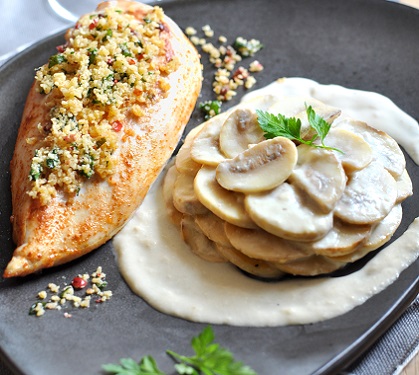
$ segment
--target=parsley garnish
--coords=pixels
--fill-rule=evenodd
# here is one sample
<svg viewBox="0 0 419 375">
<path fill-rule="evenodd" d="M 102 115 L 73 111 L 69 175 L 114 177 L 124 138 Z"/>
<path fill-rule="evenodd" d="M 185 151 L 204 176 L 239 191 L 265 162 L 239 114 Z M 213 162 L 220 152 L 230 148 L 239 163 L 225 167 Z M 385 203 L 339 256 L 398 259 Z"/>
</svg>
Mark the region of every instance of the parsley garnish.
<svg viewBox="0 0 419 375">
<path fill-rule="evenodd" d="M 106 372 L 114 374 L 125 375 L 166 375 L 159 370 L 157 365 L 154 359 L 150 356 L 144 356 L 138 364 L 134 359 L 128 358 L 124 358 L 120 360 L 120 365 L 111 364 L 103 365 L 102 367 Z"/>
<path fill-rule="evenodd" d="M 233 45 L 233 47 L 238 53 L 240 55 L 243 57 L 247 57 L 252 56 L 264 47 L 259 40 L 254 39 L 248 40 L 245 39 L 241 37 L 237 37 Z"/>
<path fill-rule="evenodd" d="M 32 161 L 29 176 L 30 180 L 33 181 L 37 180 L 41 175 L 43 171 L 43 169 L 40 163 Z M 39 151 L 37 150 L 35 150 L 35 157 L 38 157 L 39 155 Z"/>
<path fill-rule="evenodd" d="M 180 362 L 174 366 L 179 374 L 187 374 L 198 375 L 200 372 L 206 375 L 257 375 L 255 371 L 239 362 L 235 361 L 232 353 L 218 344 L 213 342 L 215 337 L 212 328 L 207 326 L 197 337 L 192 338 L 191 345 L 196 355 L 189 357 L 181 355 L 169 350 L 166 352 Z"/>
<path fill-rule="evenodd" d="M 196 354 L 190 357 L 179 354 L 167 349 L 167 353 L 178 362 L 175 366 L 176 374 L 183 375 L 257 375 L 257 373 L 249 367 L 244 365 L 240 362 L 235 361 L 231 352 L 214 342 L 214 334 L 211 327 L 207 326 L 200 334 L 192 339 L 191 345 Z M 117 375 L 166 375 L 158 367 L 154 359 L 150 356 L 146 356 L 141 359 L 139 363 L 132 359 L 120 359 L 120 365 L 108 364 L 103 366 L 104 371 Z"/>
<path fill-rule="evenodd" d="M 219 114 L 221 109 L 222 103 L 223 102 L 216 100 L 212 100 L 214 101 L 210 101 L 200 102 L 199 107 L 204 114 L 205 116 L 205 120 L 207 120 L 212 117 Z"/>
<path fill-rule="evenodd" d="M 342 152 L 341 150 L 324 145 L 324 140 L 329 131 L 331 126 L 328 122 L 318 115 L 315 112 L 311 106 L 307 106 L 306 109 L 308 120 L 311 127 L 315 132 L 314 136 L 310 139 L 306 140 L 301 137 L 301 120 L 297 118 L 293 117 L 288 118 L 281 114 L 275 115 L 266 111 L 256 110 L 258 117 L 259 125 L 264 132 L 265 138 L 269 139 L 281 136 L 316 148 L 320 148 Z M 314 142 L 318 139 L 320 139 L 320 144 Z"/>
<path fill-rule="evenodd" d="M 58 154 L 58 150 L 59 149 L 55 148 L 50 152 L 48 153 L 46 161 L 46 166 L 51 169 L 54 169 L 60 162 Z"/>
<path fill-rule="evenodd" d="M 112 29 L 107 29 L 105 36 L 102 38 L 102 42 L 104 42 L 108 40 L 113 36 L 113 32 Z"/>
<path fill-rule="evenodd" d="M 128 46 L 127 47 L 127 43 L 122 43 L 124 44 L 120 44 L 119 46 L 121 50 L 121 52 L 124 56 L 128 57 L 132 57 L 132 54 Z"/>
<path fill-rule="evenodd" d="M 49 59 L 49 63 L 48 68 L 50 68 L 58 64 L 60 64 L 67 61 L 66 57 L 62 54 L 58 54 L 51 56 Z"/>
<path fill-rule="evenodd" d="M 88 48 L 89 64 L 94 64 L 96 61 L 98 51 L 97 48 Z"/>
</svg>

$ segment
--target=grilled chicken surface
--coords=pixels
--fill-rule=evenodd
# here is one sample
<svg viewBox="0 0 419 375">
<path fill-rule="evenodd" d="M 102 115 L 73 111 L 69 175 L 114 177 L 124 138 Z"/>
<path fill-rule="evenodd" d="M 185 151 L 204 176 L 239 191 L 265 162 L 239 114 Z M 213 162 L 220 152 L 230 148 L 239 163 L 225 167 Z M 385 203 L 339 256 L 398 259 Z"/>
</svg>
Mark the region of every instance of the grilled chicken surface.
<svg viewBox="0 0 419 375">
<path fill-rule="evenodd" d="M 141 107 L 142 114 L 139 118 L 128 108 L 117 134 L 117 148 L 114 154 L 116 160 L 113 173 L 103 179 L 96 174 L 90 178 L 86 178 L 77 194 L 72 195 L 57 187 L 57 193 L 46 203 L 29 195 L 34 182 L 29 177 L 35 151 L 41 147 L 43 141 L 39 137 L 39 124 L 48 123 L 49 109 L 47 103 L 50 96 L 39 92 L 39 85 L 35 81 L 28 95 L 11 165 L 13 239 L 17 247 L 4 273 L 4 277 L 24 276 L 46 268 L 65 263 L 81 256 L 95 249 L 106 242 L 120 230 L 141 203 L 149 188 L 164 166 L 175 148 L 194 107 L 201 87 L 202 73 L 198 54 L 177 25 L 165 15 L 160 34 L 164 41 L 165 55 L 170 59 L 174 57 L 179 61 L 176 69 L 168 74 L 167 80 L 170 85 L 166 95 L 162 95 Z M 100 5 L 97 12 L 103 11 L 107 6 L 114 6 L 123 12 L 127 12 L 142 21 L 152 7 L 127 1 L 119 1 Z M 162 61 L 156 60 L 155 64 L 162 64 Z M 71 38 L 71 33 L 67 33 L 66 38 Z M 29 138 L 37 141 L 28 142 Z"/>
</svg>

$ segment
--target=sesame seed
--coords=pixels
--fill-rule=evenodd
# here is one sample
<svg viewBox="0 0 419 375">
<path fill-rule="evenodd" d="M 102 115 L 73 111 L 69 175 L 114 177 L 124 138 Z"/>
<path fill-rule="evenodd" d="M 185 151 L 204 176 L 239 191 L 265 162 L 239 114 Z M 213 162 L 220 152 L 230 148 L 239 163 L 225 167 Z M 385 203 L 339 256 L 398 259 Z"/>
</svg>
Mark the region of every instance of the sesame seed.
<svg viewBox="0 0 419 375">
<path fill-rule="evenodd" d="M 196 34 L 197 32 L 195 28 L 191 27 L 187 27 L 185 30 L 186 35 L 191 36 Z"/>
<path fill-rule="evenodd" d="M 41 299 L 45 299 L 47 297 L 47 293 L 46 291 L 42 291 L 38 293 L 38 297 Z"/>
</svg>

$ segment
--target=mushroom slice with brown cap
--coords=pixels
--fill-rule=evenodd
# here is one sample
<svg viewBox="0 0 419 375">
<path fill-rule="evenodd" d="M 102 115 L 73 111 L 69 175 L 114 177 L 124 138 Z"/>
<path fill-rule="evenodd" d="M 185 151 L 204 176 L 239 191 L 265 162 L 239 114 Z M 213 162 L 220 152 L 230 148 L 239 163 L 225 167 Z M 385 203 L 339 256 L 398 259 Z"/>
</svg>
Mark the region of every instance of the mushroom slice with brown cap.
<svg viewBox="0 0 419 375">
<path fill-rule="evenodd" d="M 198 215 L 195 217 L 195 221 L 198 226 L 207 238 L 208 237 L 212 241 L 219 244 L 223 246 L 231 246 L 230 242 L 225 233 L 224 227 L 225 221 L 221 219 L 210 211 L 204 215 Z"/>
<path fill-rule="evenodd" d="M 313 242 L 302 244 L 303 248 L 318 255 L 333 257 L 345 255 L 354 252 L 367 238 L 371 232 L 371 225 L 352 225 L 344 223 L 338 220 L 336 220 L 332 229 L 322 238 Z"/>
<path fill-rule="evenodd" d="M 188 244 L 194 254 L 207 261 L 211 262 L 215 262 L 219 263 L 226 262 L 226 259 L 218 251 L 214 243 L 205 236 L 196 224 L 193 217 L 185 215 L 181 222 L 181 232 L 183 240 Z"/>
<path fill-rule="evenodd" d="M 202 165 L 198 163 L 191 158 L 191 146 L 193 142 L 194 138 L 199 132 L 202 128 L 202 125 L 192 129 L 188 134 L 185 139 L 184 143 L 177 153 L 175 160 L 175 164 L 177 169 L 180 173 L 187 174 L 196 175 L 201 166 Z"/>
<path fill-rule="evenodd" d="M 186 214 L 193 215 L 204 214 L 208 212 L 207 208 L 201 203 L 195 193 L 194 186 L 194 180 L 195 176 L 186 174 L 178 174 L 175 182 L 173 188 L 173 203 L 176 209 L 181 212 Z"/>
<path fill-rule="evenodd" d="M 181 220 L 184 215 L 176 209 L 173 203 L 173 188 L 176 180 L 179 174 L 175 166 L 173 164 L 167 171 L 163 181 L 162 189 L 163 199 L 165 204 L 166 210 L 170 219 L 176 226 L 180 227 Z"/>
<path fill-rule="evenodd" d="M 332 210 L 342 195 L 346 185 L 346 176 L 341 164 L 335 155 L 335 152 L 317 148 L 302 144 L 297 147 L 298 153 L 298 161 L 296 166 L 290 176 L 289 181 L 301 189 L 318 205 L 320 209 L 326 213 Z"/>
<path fill-rule="evenodd" d="M 312 104 L 312 108 L 318 116 L 325 120 L 327 123 L 332 124 L 335 119 L 340 116 L 341 110 L 337 109 L 337 108 L 326 105 L 320 102 Z M 317 133 L 313 128 L 309 122 L 306 108 L 295 116 L 295 117 L 301 120 L 301 129 L 300 131 L 302 139 L 307 140 L 311 140 Z M 309 106 L 309 103 L 305 103 L 306 106 Z"/>
<path fill-rule="evenodd" d="M 191 146 L 191 157 L 195 162 L 206 165 L 213 166 L 217 166 L 222 161 L 226 159 L 222 153 L 219 146 L 219 136 L 222 125 L 223 126 L 226 116 L 224 113 L 208 120 L 203 127 L 195 137 Z"/>
<path fill-rule="evenodd" d="M 300 259 L 286 263 L 276 263 L 276 267 L 282 271 L 293 275 L 300 276 L 313 276 L 330 273 L 335 271 L 341 268 L 346 265 L 346 263 L 330 259 L 322 256 L 317 255 L 313 255 L 304 259 Z"/>
<path fill-rule="evenodd" d="M 225 233 L 232 247 L 249 257 L 257 259 L 262 259 L 266 261 L 280 262 L 280 263 L 301 258 L 307 257 L 308 252 L 303 251 L 291 242 L 280 238 L 260 229 L 247 229 L 238 227 L 229 223 L 225 223 Z"/>
<path fill-rule="evenodd" d="M 233 158 L 249 148 L 249 144 L 256 144 L 264 140 L 264 133 L 258 124 L 257 115 L 253 110 L 246 108 L 238 108 L 229 115 L 221 128 L 219 138 L 220 148 L 223 154 L 228 158 Z"/>
<path fill-rule="evenodd" d="M 360 248 L 352 253 L 346 255 L 333 258 L 338 261 L 351 263 L 356 261 L 364 257 L 369 253 L 376 250 L 387 242 L 396 231 L 401 221 L 402 217 L 402 208 L 400 204 L 398 204 L 392 209 L 388 215 L 373 228 L 370 235 Z"/>
<path fill-rule="evenodd" d="M 363 245 L 363 249 L 371 251 L 377 249 L 388 241 L 392 236 L 400 225 L 402 218 L 402 208 L 401 204 L 396 204 L 393 208 L 388 215 L 375 226 L 367 240 Z"/>
<path fill-rule="evenodd" d="M 405 169 L 400 177 L 396 179 L 398 193 L 396 203 L 400 203 L 407 198 L 413 194 L 413 189 L 412 182 L 408 173 L 406 169 Z"/>
<path fill-rule="evenodd" d="M 273 190 L 269 192 L 258 194 L 250 194 L 245 197 L 245 206 L 249 215 L 258 226 L 270 233 L 285 239 L 300 241 L 312 241 L 322 237 L 332 228 L 333 222 L 333 214 L 320 212 L 316 207 L 312 206 L 308 200 L 304 198 L 304 192 L 300 192 L 295 186 L 285 182 Z"/>
<path fill-rule="evenodd" d="M 357 224 L 373 224 L 383 219 L 388 214 L 395 204 L 397 196 L 397 185 L 395 180 L 387 170 L 383 168 L 381 164 L 376 162 L 372 162 L 365 168 L 352 174 L 345 190 L 341 198 L 336 205 L 334 212 L 335 216 L 348 223 Z"/>
<path fill-rule="evenodd" d="M 260 142 L 253 147 L 244 151 L 232 159 L 221 162 L 216 169 L 216 178 L 219 184 L 226 189 L 246 193 L 255 193 L 269 190 L 279 185 L 289 177 L 297 161 L 297 149 L 294 143 L 289 139 L 282 137 L 278 137 Z"/>
<path fill-rule="evenodd" d="M 373 156 L 372 150 L 369 144 L 359 135 L 353 132 L 343 128 L 331 128 L 327 136 L 325 141 L 329 147 L 332 147 L 340 150 L 343 152 L 335 152 L 335 156 L 340 160 L 344 169 L 348 173 L 365 168 L 372 160 Z"/>
<path fill-rule="evenodd" d="M 265 110 L 271 106 L 275 102 L 276 98 L 274 95 L 263 95 L 247 100 L 233 109 L 222 113 L 206 121 L 201 131 L 197 134 L 191 147 L 191 156 L 194 161 L 205 165 L 216 166 L 221 161 L 225 160 L 225 155 L 221 152 L 220 145 L 220 132 L 224 123 L 233 111 L 244 108 Z"/>
<path fill-rule="evenodd" d="M 226 221 L 241 227 L 250 228 L 254 228 L 255 225 L 246 211 L 244 205 L 244 194 L 234 192 L 227 190 L 220 186 L 216 179 L 216 169 L 207 166 L 203 166 L 195 177 L 194 184 L 195 192 L 200 202 L 216 215 Z"/>
<path fill-rule="evenodd" d="M 217 244 L 216 246 L 219 252 L 230 262 L 242 270 L 252 275 L 263 278 L 272 279 L 277 279 L 284 276 L 284 273 L 277 268 L 272 265 L 268 262 L 261 260 L 251 258 L 238 251 L 231 247 L 222 246 Z"/>
<path fill-rule="evenodd" d="M 399 146 L 396 141 L 384 132 L 376 129 L 363 122 L 347 118 L 337 122 L 335 126 L 339 128 L 343 128 L 353 132 L 361 137 L 370 145 L 373 155 L 373 159 L 381 163 L 385 169 L 389 171 L 392 176 L 396 178 L 403 173 L 406 164 L 404 156 Z"/>
</svg>

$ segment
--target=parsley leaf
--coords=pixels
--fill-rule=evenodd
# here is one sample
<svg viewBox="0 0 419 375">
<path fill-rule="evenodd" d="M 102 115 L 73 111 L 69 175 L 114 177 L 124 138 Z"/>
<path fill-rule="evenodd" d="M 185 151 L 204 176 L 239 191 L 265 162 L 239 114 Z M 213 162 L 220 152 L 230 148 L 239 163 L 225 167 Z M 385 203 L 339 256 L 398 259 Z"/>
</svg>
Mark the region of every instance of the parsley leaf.
<svg viewBox="0 0 419 375">
<path fill-rule="evenodd" d="M 258 119 L 259 125 L 265 133 L 265 138 L 269 139 L 274 138 L 280 136 L 293 140 L 300 140 L 301 120 L 294 118 L 287 118 L 281 114 L 275 115 L 271 113 L 259 110 L 257 110 Z"/>
<path fill-rule="evenodd" d="M 237 37 L 233 45 L 233 48 L 237 51 L 239 55 L 243 57 L 247 57 L 252 56 L 264 47 L 262 43 L 258 40 L 255 39 L 247 40 L 242 37 Z"/>
<path fill-rule="evenodd" d="M 221 101 L 216 100 L 212 101 L 208 101 L 202 102 L 198 105 L 201 110 L 205 115 L 205 120 L 206 120 L 219 114 L 221 109 L 222 103 Z"/>
<path fill-rule="evenodd" d="M 310 124 L 312 128 L 316 131 L 319 136 L 320 137 L 322 146 L 327 147 L 325 146 L 324 145 L 324 140 L 330 129 L 331 125 L 321 117 L 315 113 L 315 112 L 310 105 L 306 109 L 307 116 Z"/>
<path fill-rule="evenodd" d="M 166 375 L 160 371 L 154 359 L 150 356 L 144 356 L 138 364 L 134 359 L 128 358 L 124 358 L 120 360 L 120 365 L 114 364 L 108 364 L 101 366 L 106 372 L 117 375 Z"/>
<path fill-rule="evenodd" d="M 308 120 L 311 127 L 315 132 L 314 136 L 308 140 L 301 138 L 301 120 L 297 118 L 293 117 L 288 118 L 281 114 L 275 115 L 266 111 L 256 110 L 258 117 L 258 121 L 259 125 L 264 132 L 265 138 L 269 139 L 281 136 L 302 144 L 305 144 L 316 148 L 320 148 L 342 152 L 341 150 L 324 145 L 324 141 L 329 131 L 331 126 L 328 122 L 318 115 L 316 113 L 311 106 L 307 106 L 306 111 Z M 321 144 L 315 143 L 315 142 L 319 137 Z"/>
<path fill-rule="evenodd" d="M 170 350 L 166 352 L 180 363 L 174 366 L 180 375 L 196 375 L 200 374 L 209 375 L 257 375 L 256 372 L 249 367 L 244 365 L 240 362 L 236 362 L 231 352 L 217 344 L 213 343 L 214 339 L 214 334 L 210 326 L 207 326 L 198 336 L 193 338 L 191 344 L 192 347 L 195 352 L 195 355 L 191 357 L 180 355 Z"/>
<path fill-rule="evenodd" d="M 175 369 L 178 375 L 258 375 L 255 371 L 241 362 L 235 361 L 231 352 L 214 342 L 214 335 L 212 327 L 208 326 L 197 336 L 192 338 L 191 345 L 196 354 L 190 357 L 181 355 L 170 350 L 165 352 L 176 360 Z M 149 356 L 144 356 L 138 364 L 134 359 L 126 358 L 120 359 L 120 364 L 108 364 L 101 366 L 106 372 L 116 375 L 165 375 L 165 373 L 160 371 L 153 357 Z"/>
<path fill-rule="evenodd" d="M 58 54 L 51 56 L 49 59 L 49 63 L 48 68 L 50 68 L 58 64 L 60 64 L 66 62 L 67 62 L 67 60 L 64 54 Z"/>
</svg>

